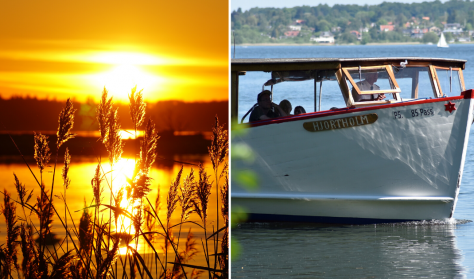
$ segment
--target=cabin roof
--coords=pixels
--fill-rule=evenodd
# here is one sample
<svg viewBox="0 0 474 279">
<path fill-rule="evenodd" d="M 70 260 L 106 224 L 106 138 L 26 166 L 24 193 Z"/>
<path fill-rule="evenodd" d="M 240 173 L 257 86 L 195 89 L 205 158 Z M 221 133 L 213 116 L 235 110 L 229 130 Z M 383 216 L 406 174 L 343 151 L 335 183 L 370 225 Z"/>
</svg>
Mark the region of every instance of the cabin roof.
<svg viewBox="0 0 474 279">
<path fill-rule="evenodd" d="M 465 66 L 466 60 L 456 59 L 432 58 L 420 57 L 385 57 L 381 58 L 276 58 L 254 59 L 231 59 L 231 71 L 268 71 L 289 70 L 334 69 L 341 67 L 372 66 L 383 64 L 387 64 L 400 65 L 400 62 L 408 61 L 408 65 L 431 65 L 447 67 L 458 67 L 464 70 Z"/>
</svg>

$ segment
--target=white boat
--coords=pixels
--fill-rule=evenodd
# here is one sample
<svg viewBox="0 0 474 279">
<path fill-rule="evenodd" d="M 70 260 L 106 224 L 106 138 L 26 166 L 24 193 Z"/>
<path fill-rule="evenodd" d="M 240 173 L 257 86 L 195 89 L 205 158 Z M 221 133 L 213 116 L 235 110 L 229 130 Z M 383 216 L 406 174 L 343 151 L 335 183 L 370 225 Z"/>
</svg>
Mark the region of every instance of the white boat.
<svg viewBox="0 0 474 279">
<path fill-rule="evenodd" d="M 437 47 L 447 48 L 450 46 L 447 43 L 443 33 L 441 33 L 441 35 L 437 45 Z"/>
<path fill-rule="evenodd" d="M 306 93 L 313 98 L 314 109 L 305 108 L 307 113 L 251 122 L 245 128 L 247 134 L 233 137 L 231 145 L 248 144 L 256 155 L 256 159 L 252 164 L 232 159 L 232 171 L 245 170 L 255 171 L 259 178 L 259 189 L 251 192 L 234 181 L 231 187 L 232 208 L 244 207 L 249 214 L 249 221 L 290 221 L 336 223 L 377 223 L 435 219 L 442 220 L 453 216 L 461 182 L 470 128 L 473 121 L 474 90 L 465 90 L 462 72 L 466 60 L 405 57 L 403 58 L 325 59 L 233 59 L 231 69 L 231 115 L 234 120 L 241 117 L 249 108 L 238 108 L 245 90 L 254 89 L 254 99 L 262 88 L 246 84 L 246 77 L 255 72 L 261 72 L 263 87 L 271 89 L 273 101 L 287 99 L 294 104 L 300 102 L 294 96 Z M 341 98 L 341 107 L 320 111 L 320 94 L 333 95 Z M 371 91 L 358 85 L 369 75 L 378 72 L 377 90 Z M 383 100 L 354 101 L 362 96 L 378 96 L 383 93 L 387 97 Z M 296 93 L 296 82 L 307 83 L 310 89 Z"/>
</svg>

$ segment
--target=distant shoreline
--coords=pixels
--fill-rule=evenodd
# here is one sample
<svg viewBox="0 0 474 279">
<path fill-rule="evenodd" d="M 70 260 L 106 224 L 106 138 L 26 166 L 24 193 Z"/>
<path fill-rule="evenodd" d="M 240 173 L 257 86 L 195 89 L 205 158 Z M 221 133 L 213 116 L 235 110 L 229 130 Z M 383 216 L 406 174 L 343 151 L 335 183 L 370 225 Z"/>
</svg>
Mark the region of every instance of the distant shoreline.
<svg viewBox="0 0 474 279">
<path fill-rule="evenodd" d="M 256 43 L 254 44 L 246 43 L 244 44 L 236 44 L 236 46 L 362 46 L 362 44 L 318 44 L 306 43 L 302 44 L 292 43 Z M 426 44 L 418 42 L 394 42 L 390 43 L 368 43 L 365 45 L 426 45 Z M 453 43 L 456 44 L 473 44 L 474 42 L 463 42 L 461 43 Z M 233 43 L 232 46 L 233 48 Z M 437 44 L 432 44 L 435 45 Z"/>
</svg>

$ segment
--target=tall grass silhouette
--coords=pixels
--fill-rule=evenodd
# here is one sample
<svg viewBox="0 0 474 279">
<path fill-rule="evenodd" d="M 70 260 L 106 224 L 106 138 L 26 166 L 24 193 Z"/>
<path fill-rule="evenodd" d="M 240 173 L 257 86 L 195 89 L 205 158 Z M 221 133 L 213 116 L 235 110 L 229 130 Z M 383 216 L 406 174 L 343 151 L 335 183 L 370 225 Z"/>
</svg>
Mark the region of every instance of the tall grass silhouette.
<svg viewBox="0 0 474 279">
<path fill-rule="evenodd" d="M 76 187 L 69 177 L 71 157 L 67 148 L 61 148 L 75 135 L 70 132 L 73 127 L 75 110 L 69 98 L 60 114 L 54 158 L 52 185 L 44 185 L 43 173 L 51 158 L 48 136 L 34 133 L 34 157 L 40 173 L 38 180 L 28 162 L 24 160 L 36 182 L 38 191 L 28 190 L 17 175 L 12 175 L 17 193 L 16 199 L 5 189 L 3 193 L 4 201 L 1 211 L 5 218 L 7 231 L 6 243 L 0 247 L 0 278 L 7 278 L 215 278 L 228 278 L 229 219 L 228 186 L 228 133 L 219 123 L 217 117 L 214 125 L 211 145 L 208 150 L 212 167 L 210 175 L 201 163 L 197 170 L 191 169 L 187 175 L 182 168 L 170 184 L 166 201 L 166 219 L 161 219 L 159 212 L 163 203 L 159 188 L 157 198 L 151 202 L 148 196 L 152 179 L 150 172 L 157 156 L 158 133 L 153 122 L 145 119 L 145 105 L 141 91 L 137 92 L 135 86 L 130 95 L 130 114 L 134 125 L 136 152 L 133 176 L 127 178 L 126 185 L 112 186 L 118 174 L 115 168 L 121 157 L 124 145 L 120 136 L 121 127 L 113 101 L 104 88 L 97 112 L 100 134 L 99 140 L 107 151 L 110 171 L 104 171 L 102 160 L 98 156 L 95 171 L 90 174 L 91 179 L 92 197 L 84 197 L 84 207 L 78 224 L 72 217 L 71 211 L 78 210 L 69 208 L 67 202 L 67 190 Z M 216 220 L 209 226 L 208 209 L 212 186 L 215 188 L 217 207 Z M 64 156 L 64 164 L 61 171 L 62 189 L 57 186 L 54 179 L 59 156 Z M 65 239 L 56 239 L 52 226 L 53 218 L 60 222 L 65 234 Z M 205 259 L 205 265 L 194 265 L 190 262 L 199 255 Z M 56 203 L 63 203 L 65 212 L 58 212 Z M 172 214 L 179 215 L 179 222 L 173 223 Z M 139 129 L 145 130 L 142 138 L 136 137 Z M 197 215 L 200 221 L 189 221 L 191 215 Z M 110 192 L 110 200 L 104 201 L 105 191 Z M 191 227 L 186 232 L 182 231 L 184 223 Z M 186 235 L 184 245 L 179 243 L 182 235 Z M 219 225 L 219 212 L 225 222 Z M 205 237 L 196 238 L 196 231 Z M 139 249 L 139 243 L 144 243 L 144 248 Z M 18 263 L 19 256 L 23 259 Z"/>
</svg>

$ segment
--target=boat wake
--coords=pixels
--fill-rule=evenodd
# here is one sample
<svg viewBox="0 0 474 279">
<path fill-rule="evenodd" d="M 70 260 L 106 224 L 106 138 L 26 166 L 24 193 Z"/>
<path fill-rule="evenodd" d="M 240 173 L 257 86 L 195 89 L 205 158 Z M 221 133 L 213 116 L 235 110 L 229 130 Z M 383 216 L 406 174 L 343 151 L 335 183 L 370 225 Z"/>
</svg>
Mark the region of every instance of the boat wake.
<svg viewBox="0 0 474 279">
<path fill-rule="evenodd" d="M 395 223 L 388 223 L 376 224 L 379 226 L 430 226 L 434 226 L 455 225 L 460 225 L 468 223 L 473 222 L 472 220 L 461 219 L 447 218 L 448 219 L 440 220 L 434 220 L 436 219 L 430 220 L 414 221 Z"/>
<path fill-rule="evenodd" d="M 413 221 L 390 223 L 365 224 L 361 225 L 349 224 L 339 224 L 317 223 L 288 222 L 251 222 L 238 224 L 236 228 L 249 229 L 259 228 L 274 229 L 298 229 L 334 227 L 368 227 L 372 226 L 379 227 L 419 227 L 442 226 L 452 226 L 461 225 L 473 222 L 472 220 L 462 219 L 449 218 L 442 220 L 437 220 L 435 219 L 431 220 Z"/>
</svg>

